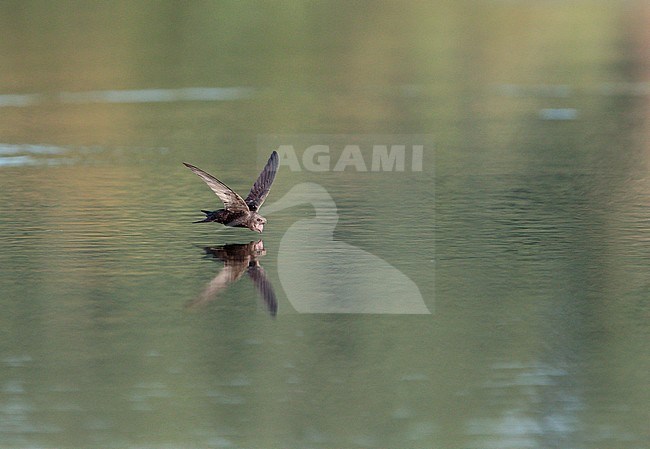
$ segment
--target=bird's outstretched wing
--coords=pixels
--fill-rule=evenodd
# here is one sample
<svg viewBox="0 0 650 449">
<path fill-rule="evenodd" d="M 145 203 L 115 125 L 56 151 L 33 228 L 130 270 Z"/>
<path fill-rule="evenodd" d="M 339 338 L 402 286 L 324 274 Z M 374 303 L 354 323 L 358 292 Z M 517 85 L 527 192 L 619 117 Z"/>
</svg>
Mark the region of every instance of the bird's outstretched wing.
<svg viewBox="0 0 650 449">
<path fill-rule="evenodd" d="M 204 171 L 190 164 L 182 163 L 193 172 L 200 177 L 221 200 L 224 203 L 225 209 L 235 212 L 236 211 L 249 212 L 249 208 L 246 202 L 235 192 L 216 178 Z"/>
<path fill-rule="evenodd" d="M 245 201 L 251 211 L 257 211 L 263 204 L 269 192 L 279 166 L 279 157 L 277 152 L 273 151 L 264 168 L 255 182 Z"/>
<path fill-rule="evenodd" d="M 278 306 L 276 297 L 271 283 L 266 276 L 263 268 L 257 263 L 249 263 L 247 272 L 261 296 L 271 316 L 275 316 L 277 314 Z"/>
<path fill-rule="evenodd" d="M 224 290 L 231 284 L 237 281 L 243 274 L 246 270 L 247 266 L 245 262 L 230 264 L 226 264 L 223 268 L 208 284 L 200 295 L 199 297 L 186 303 L 185 307 L 189 308 L 200 307 L 212 301 Z"/>
</svg>

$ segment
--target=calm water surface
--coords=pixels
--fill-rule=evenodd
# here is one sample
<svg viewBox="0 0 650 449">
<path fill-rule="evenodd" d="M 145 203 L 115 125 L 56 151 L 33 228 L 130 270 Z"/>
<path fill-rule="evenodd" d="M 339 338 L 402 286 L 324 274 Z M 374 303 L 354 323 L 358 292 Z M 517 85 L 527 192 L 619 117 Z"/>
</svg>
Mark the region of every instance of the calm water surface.
<svg viewBox="0 0 650 449">
<path fill-rule="evenodd" d="M 643 2 L 530 2 L 338 3 L 118 3 L 98 6 L 35 2 L 9 2 L 0 7 L 0 24 L 6 36 L 0 48 L 0 447 L 117 448 L 131 447 L 394 448 L 650 448 L 649 339 L 650 190 L 648 30 L 650 11 Z M 200 209 L 218 207 L 217 197 L 180 162 L 195 163 L 245 195 L 272 149 L 258 143 L 272 136 L 338 135 L 353 140 L 390 135 L 427 135 L 434 141 L 423 154 L 422 171 L 294 171 L 282 166 L 265 207 L 269 221 L 264 234 L 192 222 L 201 218 Z M 259 291 L 272 285 L 278 313 Z M 263 283 L 247 272 L 250 259 L 263 274 Z M 223 270 L 242 276 L 225 286 Z"/>
</svg>

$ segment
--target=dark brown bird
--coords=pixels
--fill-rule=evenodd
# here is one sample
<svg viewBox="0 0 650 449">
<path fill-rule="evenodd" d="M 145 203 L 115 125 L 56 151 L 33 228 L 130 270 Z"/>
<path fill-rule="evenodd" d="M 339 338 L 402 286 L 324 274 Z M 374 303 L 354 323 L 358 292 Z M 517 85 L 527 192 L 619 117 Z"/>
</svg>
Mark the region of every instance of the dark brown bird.
<svg viewBox="0 0 650 449">
<path fill-rule="evenodd" d="M 230 227 L 245 227 L 261 233 L 267 220 L 257 212 L 264 202 L 269 192 L 279 165 L 278 153 L 274 150 L 264 168 L 255 182 L 245 200 L 238 194 L 216 178 L 204 171 L 192 165 L 185 163 L 183 164 L 201 178 L 222 201 L 226 208 L 213 211 L 202 210 L 206 215 L 206 219 L 195 222 L 217 222 Z"/>
</svg>

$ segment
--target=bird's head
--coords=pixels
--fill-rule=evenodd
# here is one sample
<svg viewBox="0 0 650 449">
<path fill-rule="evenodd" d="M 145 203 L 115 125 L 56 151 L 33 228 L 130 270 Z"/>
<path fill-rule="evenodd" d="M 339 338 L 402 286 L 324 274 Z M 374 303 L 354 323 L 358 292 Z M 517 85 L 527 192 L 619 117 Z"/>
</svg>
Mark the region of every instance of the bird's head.
<svg viewBox="0 0 650 449">
<path fill-rule="evenodd" d="M 260 233 L 262 233 L 264 225 L 265 225 L 267 221 L 266 218 L 255 212 L 252 212 L 249 223 L 250 223 L 250 229 L 256 231 Z"/>
</svg>

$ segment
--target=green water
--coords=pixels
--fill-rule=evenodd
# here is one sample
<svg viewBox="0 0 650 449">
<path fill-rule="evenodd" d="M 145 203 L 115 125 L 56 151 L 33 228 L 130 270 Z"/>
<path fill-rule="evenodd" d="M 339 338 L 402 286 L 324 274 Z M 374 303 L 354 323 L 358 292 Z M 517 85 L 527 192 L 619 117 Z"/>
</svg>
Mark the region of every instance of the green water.
<svg viewBox="0 0 650 449">
<path fill-rule="evenodd" d="M 4 2 L 0 8 L 0 378 L 0 448 L 222 448 L 412 448 L 648 448 L 650 357 L 648 350 L 650 203 L 648 7 L 642 2 L 138 2 Z M 198 210 L 219 208 L 217 197 L 180 162 L 195 163 L 245 196 L 271 150 L 278 143 L 293 144 L 301 166 L 282 166 L 262 212 L 269 220 L 262 234 L 210 224 L 191 224 L 203 216 Z M 265 249 L 255 255 L 278 302 L 275 317 L 246 270 L 203 303 L 199 300 L 228 266 L 204 248 L 262 240 Z M 404 170 L 373 170 L 372 146 L 400 140 L 424 144 L 421 164 L 412 164 L 413 146 L 407 146 Z M 306 143 L 331 145 L 331 162 L 321 170 L 306 169 L 302 156 Z M 347 144 L 358 145 L 367 171 L 358 171 L 359 159 L 335 168 Z"/>
</svg>

